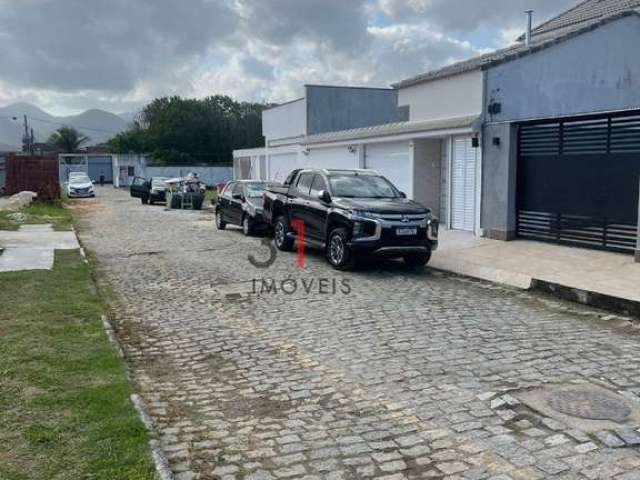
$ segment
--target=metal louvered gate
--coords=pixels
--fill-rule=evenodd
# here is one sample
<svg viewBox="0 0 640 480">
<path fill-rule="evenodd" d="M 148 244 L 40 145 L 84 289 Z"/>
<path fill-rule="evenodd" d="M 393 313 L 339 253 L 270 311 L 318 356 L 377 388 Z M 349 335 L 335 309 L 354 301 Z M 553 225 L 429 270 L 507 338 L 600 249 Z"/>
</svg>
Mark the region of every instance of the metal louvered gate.
<svg viewBox="0 0 640 480">
<path fill-rule="evenodd" d="M 537 121 L 524 123 L 519 126 L 519 147 L 517 189 L 517 233 L 519 237 L 633 254 L 636 245 L 638 209 L 638 179 L 640 175 L 640 110 L 601 115 L 592 115 L 549 121 Z"/>
</svg>

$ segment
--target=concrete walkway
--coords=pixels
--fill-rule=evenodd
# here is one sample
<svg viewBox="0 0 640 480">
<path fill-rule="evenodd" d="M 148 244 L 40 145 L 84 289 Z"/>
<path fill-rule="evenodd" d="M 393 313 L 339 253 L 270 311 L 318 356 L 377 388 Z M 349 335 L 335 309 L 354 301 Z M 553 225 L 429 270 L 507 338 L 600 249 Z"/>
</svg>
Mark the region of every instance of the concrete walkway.
<svg viewBox="0 0 640 480">
<path fill-rule="evenodd" d="M 522 240 L 503 242 L 476 237 L 466 232 L 442 230 L 440 236 L 440 249 L 435 253 L 430 265 L 435 268 L 525 289 L 532 288 L 537 280 L 560 286 L 640 303 L 640 263 L 635 263 L 633 256 Z"/>
<path fill-rule="evenodd" d="M 0 272 L 43 269 L 52 269 L 54 261 L 54 249 L 80 249 L 75 233 L 71 231 L 58 232 L 53 230 L 52 225 L 48 224 L 40 225 L 22 225 L 18 231 L 6 231 L 0 230 L 0 249 L 2 253 L 0 257 Z"/>
</svg>

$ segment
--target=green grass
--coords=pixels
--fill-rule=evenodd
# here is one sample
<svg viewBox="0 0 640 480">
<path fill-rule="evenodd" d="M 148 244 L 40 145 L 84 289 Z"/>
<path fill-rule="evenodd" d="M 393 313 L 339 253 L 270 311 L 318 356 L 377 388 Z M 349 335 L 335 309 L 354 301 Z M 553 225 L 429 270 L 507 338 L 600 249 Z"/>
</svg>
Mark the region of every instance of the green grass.
<svg viewBox="0 0 640 480">
<path fill-rule="evenodd" d="M 211 205 L 215 205 L 217 201 L 217 198 L 218 194 L 217 189 L 213 188 L 215 189 L 207 190 L 205 193 L 205 206 L 207 200 L 210 201 Z"/>
<path fill-rule="evenodd" d="M 111 348 L 100 320 L 102 309 L 89 266 L 83 262 L 77 251 L 56 251 L 54 270 L 0 273 L 0 480 L 72 479 L 111 480 L 117 479 L 144 480 L 156 478 L 148 449 L 148 435 L 129 400 L 131 388 L 124 374 L 123 362 Z"/>
<path fill-rule="evenodd" d="M 2 210 L 0 212 L 0 230 L 17 230 L 21 224 L 39 224 L 48 223 L 53 224 L 53 228 L 58 231 L 72 230 L 72 217 L 70 212 L 61 202 L 53 203 L 34 202 L 30 206 L 19 211 L 25 216 L 24 220 L 18 221 L 11 218 L 13 212 Z"/>
</svg>

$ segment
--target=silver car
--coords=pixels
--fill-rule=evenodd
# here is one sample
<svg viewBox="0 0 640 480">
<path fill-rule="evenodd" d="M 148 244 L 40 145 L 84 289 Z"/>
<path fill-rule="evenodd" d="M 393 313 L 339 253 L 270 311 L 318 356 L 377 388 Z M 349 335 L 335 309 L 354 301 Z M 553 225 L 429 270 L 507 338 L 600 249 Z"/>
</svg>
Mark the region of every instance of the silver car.
<svg viewBox="0 0 640 480">
<path fill-rule="evenodd" d="M 95 188 L 90 178 L 85 174 L 79 175 L 70 176 L 66 189 L 67 196 L 70 198 L 95 197 Z"/>
</svg>

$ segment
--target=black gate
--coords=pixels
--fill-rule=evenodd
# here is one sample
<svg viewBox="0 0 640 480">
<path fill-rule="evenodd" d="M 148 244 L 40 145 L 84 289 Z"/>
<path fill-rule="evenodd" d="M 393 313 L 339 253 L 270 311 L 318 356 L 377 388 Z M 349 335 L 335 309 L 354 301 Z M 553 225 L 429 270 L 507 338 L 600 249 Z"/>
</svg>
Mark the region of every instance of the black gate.
<svg viewBox="0 0 640 480">
<path fill-rule="evenodd" d="M 630 253 L 636 249 L 640 166 L 640 111 L 634 111 L 523 123 L 519 128 L 519 152 L 517 186 L 517 235 L 525 238 Z"/>
</svg>

